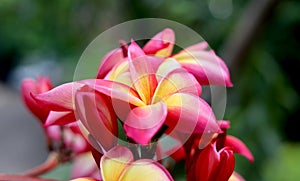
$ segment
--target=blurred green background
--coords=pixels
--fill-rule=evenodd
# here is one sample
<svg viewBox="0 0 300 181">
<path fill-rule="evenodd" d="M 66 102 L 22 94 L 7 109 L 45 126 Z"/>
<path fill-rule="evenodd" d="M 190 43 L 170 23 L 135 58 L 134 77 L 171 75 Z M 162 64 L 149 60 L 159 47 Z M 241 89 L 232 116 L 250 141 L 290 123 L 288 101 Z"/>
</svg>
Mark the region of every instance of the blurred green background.
<svg viewBox="0 0 300 181">
<path fill-rule="evenodd" d="M 77 0 L 54 0 L 50 1 L 40 0 L 0 0 L 0 78 L 2 83 L 12 87 L 18 88 L 21 79 L 25 77 L 34 77 L 39 74 L 51 76 L 55 84 L 72 80 L 73 73 L 81 54 L 87 46 L 98 34 L 115 25 L 131 19 L 155 17 L 173 20 L 188 26 L 200 34 L 221 57 L 226 61 L 229 66 L 234 87 L 228 89 L 227 106 L 225 118 L 231 120 L 231 128 L 229 133 L 238 137 L 246 143 L 254 154 L 255 162 L 250 164 L 243 158 L 237 155 L 237 166 L 236 170 L 248 180 L 300 180 L 299 168 L 300 158 L 300 134 L 298 130 L 300 109 L 299 98 L 300 83 L 298 74 L 300 66 L 300 26 L 300 0 L 284 0 L 280 1 L 272 0 L 181 0 L 177 1 L 169 0 L 126 0 L 122 1 L 110 0 L 87 1 Z"/>
</svg>

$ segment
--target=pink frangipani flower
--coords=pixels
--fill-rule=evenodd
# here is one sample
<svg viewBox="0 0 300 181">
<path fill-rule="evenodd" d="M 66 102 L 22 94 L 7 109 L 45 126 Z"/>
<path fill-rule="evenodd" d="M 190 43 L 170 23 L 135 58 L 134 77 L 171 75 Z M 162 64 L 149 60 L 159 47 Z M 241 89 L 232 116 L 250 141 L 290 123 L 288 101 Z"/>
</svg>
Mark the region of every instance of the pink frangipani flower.
<svg viewBox="0 0 300 181">
<path fill-rule="evenodd" d="M 97 91 L 110 96 L 114 104 L 114 100 L 122 101 L 128 103 L 129 108 L 123 107 L 119 103 L 116 105 L 118 110 L 128 110 L 128 113 L 117 114 L 124 123 L 124 128 L 126 135 L 137 143 L 145 145 L 149 143 L 153 137 L 164 124 L 171 129 L 175 129 L 180 132 L 188 133 L 195 132 L 199 133 L 210 132 L 218 132 L 219 130 L 215 117 L 209 105 L 198 96 L 201 94 L 201 87 L 192 74 L 188 73 L 185 69 L 181 68 L 179 64 L 171 58 L 162 62 L 160 58 L 151 57 L 146 55 L 142 49 L 133 41 L 128 48 L 128 63 L 126 69 L 116 67 L 109 73 L 116 75 L 113 79 L 113 81 L 97 79 L 91 80 L 85 80 L 81 82 L 88 85 Z"/>
<path fill-rule="evenodd" d="M 72 169 L 71 178 L 90 176 L 99 177 L 99 173 L 94 171 L 98 169 L 90 152 L 91 147 L 87 142 L 75 121 L 75 117 L 70 105 L 71 102 L 72 88 L 71 84 L 65 84 L 53 89 L 50 79 L 40 76 L 36 81 L 32 79 L 23 79 L 21 86 L 22 97 L 27 107 L 39 120 L 42 124 L 49 144 L 49 151 L 59 152 L 59 158 L 61 162 L 68 161 L 72 156 L 76 155 Z M 86 170 L 77 168 L 84 160 Z M 53 115 L 62 115 L 56 117 Z M 51 120 L 51 124 L 49 124 L 49 120 Z M 64 115 L 66 111 L 68 114 Z"/>
</svg>

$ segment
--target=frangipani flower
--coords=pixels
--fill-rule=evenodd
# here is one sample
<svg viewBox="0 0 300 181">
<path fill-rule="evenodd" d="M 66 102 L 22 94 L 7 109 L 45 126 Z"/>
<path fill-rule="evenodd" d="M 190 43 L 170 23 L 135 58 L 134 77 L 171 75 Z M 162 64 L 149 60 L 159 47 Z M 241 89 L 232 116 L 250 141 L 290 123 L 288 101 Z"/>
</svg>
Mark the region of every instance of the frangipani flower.
<svg viewBox="0 0 300 181">
<path fill-rule="evenodd" d="M 173 59 L 169 59 L 163 62 L 160 58 L 151 57 L 147 56 L 139 46 L 134 41 L 128 48 L 128 68 L 123 69 L 120 63 L 121 68 L 117 66 L 112 70 L 111 74 L 115 74 L 114 81 L 96 79 L 82 81 L 83 84 L 86 84 L 98 91 L 109 96 L 114 100 L 116 99 L 129 103 L 134 108 L 127 108 L 127 113 L 117 114 L 124 123 L 124 128 L 127 136 L 139 144 L 148 144 L 164 123 L 170 128 L 186 133 L 197 132 L 197 133 L 210 132 L 218 132 L 219 129 L 213 113 L 209 105 L 198 96 L 201 94 L 201 87 L 194 77 L 184 69 Z M 117 103 L 117 110 L 123 110 L 127 107 L 120 107 L 122 104 Z"/>
<path fill-rule="evenodd" d="M 196 172 L 198 170 L 202 172 L 199 174 L 195 174 L 196 178 L 191 180 L 207 181 L 212 180 L 214 180 L 227 181 L 233 172 L 234 168 L 235 161 L 234 157 L 233 152 L 230 148 L 226 147 L 219 150 L 216 149 L 216 143 L 211 143 L 213 144 L 208 145 L 199 155 L 196 161 L 196 165 L 195 170 Z"/>
<path fill-rule="evenodd" d="M 71 89 L 70 83 L 57 88 L 51 89 L 53 88 L 50 79 L 40 76 L 36 81 L 32 79 L 24 79 L 21 84 L 21 88 L 22 96 L 24 102 L 29 109 L 40 121 L 44 126 L 45 134 L 48 140 L 49 147 L 49 151 L 60 152 L 59 160 L 63 162 L 69 160 L 72 156 L 76 155 L 72 169 L 71 178 L 81 177 L 86 176 L 93 176 L 96 178 L 100 177 L 94 160 L 91 155 L 90 150 L 90 146 L 85 139 L 76 123 L 66 124 L 64 123 L 72 122 L 76 121 L 73 115 L 68 116 L 54 117 L 52 113 L 59 115 L 59 110 L 57 114 L 56 112 L 49 110 L 54 107 L 55 103 L 49 106 L 51 103 L 47 101 L 52 98 L 53 102 L 59 102 L 56 104 L 61 106 L 60 101 L 64 102 L 60 98 L 65 98 L 65 102 L 71 102 L 69 99 L 70 95 L 61 95 L 63 90 Z M 35 100 L 36 97 L 40 98 L 39 95 L 44 98 L 45 96 L 45 104 Z M 59 125 L 47 125 L 47 121 L 53 120 L 52 124 L 53 123 L 65 124 L 63 127 Z M 79 169 L 78 165 L 82 165 L 84 161 L 86 169 Z"/>
<path fill-rule="evenodd" d="M 172 55 L 172 53 L 175 41 L 175 35 L 172 29 L 167 28 L 157 34 L 143 47 L 143 51 L 148 55 L 165 59 L 168 58 L 172 58 L 177 61 L 180 65 L 194 75 L 201 85 L 211 85 L 228 86 L 232 86 L 229 70 L 224 62 L 221 58 L 217 56 L 213 50 L 208 50 L 208 43 L 204 41 L 194 45 L 188 47 L 178 53 Z M 126 69 L 126 62 L 128 61 L 126 52 L 124 55 L 124 49 L 119 48 L 114 50 L 109 53 L 104 57 L 100 66 L 98 72 L 97 78 L 107 78 L 110 70 L 114 68 L 116 64 L 121 69 Z"/>
<path fill-rule="evenodd" d="M 202 150 L 197 147 L 191 149 L 190 156 L 187 160 L 186 165 L 187 176 L 187 180 L 194 181 L 194 180 L 201 181 L 210 181 L 215 180 L 226 181 L 230 179 L 233 180 L 241 181 L 244 179 L 234 171 L 235 162 L 234 153 L 239 154 L 247 158 L 250 162 L 254 162 L 253 156 L 249 150 L 242 141 L 232 136 L 226 136 L 226 130 L 229 126 L 229 122 L 221 121 L 220 124 L 224 132 L 220 134 L 208 145 Z"/>
</svg>

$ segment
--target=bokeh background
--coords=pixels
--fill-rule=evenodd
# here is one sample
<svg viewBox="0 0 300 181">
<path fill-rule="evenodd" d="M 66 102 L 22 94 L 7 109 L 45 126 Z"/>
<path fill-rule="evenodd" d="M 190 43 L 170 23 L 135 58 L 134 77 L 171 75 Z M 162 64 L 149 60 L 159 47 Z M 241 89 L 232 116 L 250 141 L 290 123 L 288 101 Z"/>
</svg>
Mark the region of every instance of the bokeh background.
<svg viewBox="0 0 300 181">
<path fill-rule="evenodd" d="M 231 120 L 232 126 L 229 133 L 240 138 L 249 146 L 255 157 L 255 163 L 249 164 L 245 158 L 237 156 L 236 170 L 248 180 L 288 180 L 292 181 L 300 179 L 299 165 L 300 161 L 300 135 L 299 126 L 300 104 L 299 100 L 300 83 L 299 79 L 300 57 L 300 1 L 296 0 L 169 0 L 125 0 L 121 1 L 111 0 L 93 0 L 89 1 L 75 0 L 54 0 L 50 1 L 32 0 L 0 0 L 0 159 L 0 173 L 19 173 L 42 162 L 47 156 L 46 148 L 42 132 L 38 123 L 23 106 L 18 92 L 20 81 L 25 77 L 35 77 L 39 75 L 45 75 L 51 77 L 55 85 L 72 80 L 74 71 L 81 54 L 90 42 L 100 33 L 113 26 L 128 20 L 151 17 L 169 19 L 183 24 L 198 32 L 225 61 L 230 69 L 234 87 L 228 89 L 227 105 L 225 119 Z"/>
</svg>

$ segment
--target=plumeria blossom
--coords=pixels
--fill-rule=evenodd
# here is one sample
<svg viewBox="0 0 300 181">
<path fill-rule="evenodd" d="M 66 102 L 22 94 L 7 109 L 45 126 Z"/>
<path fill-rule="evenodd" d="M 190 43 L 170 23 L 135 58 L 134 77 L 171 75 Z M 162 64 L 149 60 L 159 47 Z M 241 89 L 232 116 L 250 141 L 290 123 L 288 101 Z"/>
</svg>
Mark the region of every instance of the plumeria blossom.
<svg viewBox="0 0 300 181">
<path fill-rule="evenodd" d="M 223 60 L 210 50 L 207 42 L 201 42 L 174 53 L 175 35 L 172 29 L 166 28 L 150 39 L 142 49 L 133 39 L 129 45 L 124 42 L 120 41 L 121 47 L 110 52 L 104 57 L 95 78 L 66 83 L 53 88 L 50 80 L 41 76 L 37 80 L 25 79 L 21 86 L 23 100 L 27 106 L 43 125 L 50 147 L 50 151 L 59 152 L 60 162 L 73 161 L 73 167 L 71 171 L 71 178 L 77 178 L 71 181 L 114 181 L 151 180 L 172 181 L 173 179 L 165 167 L 157 161 L 167 157 L 174 159 L 166 159 L 162 162 L 170 168 L 170 162 L 185 160 L 186 179 L 190 181 L 211 181 L 216 180 L 243 181 L 243 177 L 234 171 L 235 163 L 234 154 L 240 154 L 253 163 L 254 159 L 250 151 L 242 141 L 235 137 L 227 135 L 227 130 L 230 126 L 229 121 L 217 121 L 210 105 L 200 97 L 203 85 L 232 86 L 228 69 Z M 122 141 L 118 139 L 124 130 L 127 147 L 120 145 Z"/>
<path fill-rule="evenodd" d="M 93 89 L 109 96 L 114 100 L 120 100 L 127 103 L 128 108 L 119 106 L 123 105 L 119 101 L 115 109 L 117 111 L 122 109 L 122 113 L 117 114 L 124 123 L 124 128 L 126 135 L 137 143 L 145 145 L 149 143 L 153 137 L 164 124 L 170 128 L 175 129 L 180 132 L 188 133 L 195 132 L 199 133 L 210 132 L 218 132 L 219 128 L 214 115 L 209 105 L 198 96 L 201 94 L 201 87 L 192 74 L 189 73 L 184 69 L 172 58 L 162 62 L 162 59 L 145 55 L 144 51 L 133 41 L 128 48 L 128 61 L 127 68 L 123 68 L 121 64 L 113 68 L 111 73 L 116 75 L 113 81 L 96 79 L 97 80 L 86 80 L 82 82 L 92 87 Z M 129 111 L 124 113 L 124 109 Z"/>
<path fill-rule="evenodd" d="M 53 119 L 53 112 L 47 104 L 42 104 L 36 101 L 35 96 L 41 95 L 48 94 L 52 95 L 52 91 L 57 91 L 57 88 L 53 88 L 51 81 L 48 78 L 40 76 L 37 80 L 29 79 L 24 79 L 21 84 L 21 88 L 22 96 L 24 102 L 28 108 L 39 120 L 44 126 L 45 135 L 47 136 L 50 151 L 56 151 L 61 152 L 60 157 L 61 161 L 68 161 L 72 156 L 76 155 L 72 169 L 71 179 L 72 178 L 87 176 L 94 176 L 95 178 L 99 178 L 97 167 L 91 155 L 90 151 L 91 147 L 90 146 L 83 136 L 81 131 L 79 129 L 78 125 L 73 123 L 62 126 L 58 125 L 45 125 L 47 122 L 47 120 Z M 69 122 L 70 117 L 57 117 L 54 122 Z M 85 165 L 85 169 L 79 168 L 79 167 L 83 162 Z M 67 121 L 62 120 L 67 118 Z M 69 85 L 66 87 L 70 87 Z"/>
<path fill-rule="evenodd" d="M 221 125 L 222 129 L 224 132 L 220 134 L 208 145 L 203 149 L 199 149 L 196 140 L 196 147 L 192 148 L 188 159 L 186 163 L 187 179 L 191 181 L 196 180 L 203 181 L 218 180 L 222 181 L 232 180 L 244 181 L 242 177 L 234 171 L 235 162 L 234 153 L 240 154 L 247 158 L 251 162 L 255 161 L 254 160 L 253 156 L 249 150 L 242 141 L 235 137 L 226 135 L 226 131 L 229 127 L 229 123 L 222 120 Z"/>
<path fill-rule="evenodd" d="M 208 43 L 204 41 L 194 45 L 190 46 L 179 52 L 175 54 L 172 54 L 173 49 L 175 41 L 175 35 L 172 29 L 167 28 L 155 35 L 143 48 L 145 54 L 153 56 L 162 58 L 165 60 L 168 58 L 172 58 L 177 61 L 180 65 L 194 75 L 201 85 L 207 85 L 232 86 L 230 78 L 230 74 L 228 69 L 226 65 L 222 59 L 216 55 L 214 51 L 208 49 Z M 113 50 L 104 57 L 100 66 L 98 72 L 97 78 L 107 78 L 109 73 L 115 66 L 117 64 L 119 68 L 117 69 L 122 69 L 126 68 L 128 60 L 127 55 L 124 51 L 126 52 L 126 46 L 122 46 L 123 50 L 121 48 Z M 109 75 L 111 79 L 112 75 Z"/>
<path fill-rule="evenodd" d="M 39 77 L 37 81 L 30 79 L 26 79 L 22 81 L 21 87 L 22 97 L 26 105 L 33 114 L 40 120 L 43 125 L 45 129 L 46 134 L 50 141 L 57 141 L 55 142 L 61 141 L 68 147 L 78 153 L 88 150 L 88 145 L 85 141 L 77 125 L 75 124 L 70 124 L 65 126 L 62 133 L 62 128 L 58 125 L 50 126 L 46 125 L 48 120 L 53 118 L 53 113 L 56 114 L 51 110 L 52 106 L 36 101 L 36 97 L 42 96 L 46 95 L 49 99 L 49 94 L 54 97 L 53 92 L 56 93 L 57 89 L 61 89 L 58 87 L 53 89 L 50 79 L 43 77 Z M 57 117 L 56 122 L 68 122 L 70 117 Z M 63 104 L 56 104 L 61 106 Z M 67 121 L 63 120 L 67 118 Z M 47 104 L 47 99 L 45 101 Z M 75 118 L 73 115 L 71 117 Z M 57 98 L 54 100 L 58 100 Z M 61 140 L 63 137 L 63 141 Z"/>
</svg>

